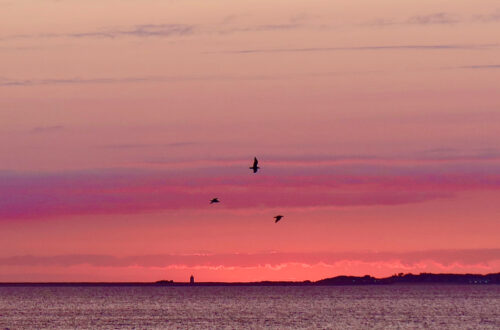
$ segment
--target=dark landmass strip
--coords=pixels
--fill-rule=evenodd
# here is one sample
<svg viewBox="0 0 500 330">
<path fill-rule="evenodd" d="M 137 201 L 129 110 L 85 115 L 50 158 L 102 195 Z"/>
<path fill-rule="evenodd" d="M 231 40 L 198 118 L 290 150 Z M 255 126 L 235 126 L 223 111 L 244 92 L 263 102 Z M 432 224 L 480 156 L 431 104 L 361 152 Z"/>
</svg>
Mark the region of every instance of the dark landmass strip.
<svg viewBox="0 0 500 330">
<path fill-rule="evenodd" d="M 378 279 L 367 275 L 363 277 L 347 276 L 340 276 L 329 278 L 314 282 L 315 285 L 356 285 L 401 284 L 426 284 L 430 283 L 451 284 L 500 284 L 500 273 L 489 274 L 485 275 L 475 274 L 444 274 L 422 273 L 418 275 L 410 274 L 403 274 L 401 273 L 390 277 Z"/>
<path fill-rule="evenodd" d="M 494 273 L 485 275 L 477 274 L 444 274 L 422 273 L 418 275 L 401 273 L 385 278 L 375 278 L 368 275 L 362 277 L 352 276 L 339 276 L 320 280 L 315 282 L 309 281 L 296 282 L 290 281 L 271 281 L 249 282 L 198 282 L 193 284 L 185 282 L 175 282 L 171 280 L 163 280 L 151 283 L 152 282 L 47 282 L 43 283 L 27 282 L 22 282 L 0 283 L 0 286 L 101 286 L 115 286 L 119 287 L 132 286 L 177 286 L 181 287 L 186 286 L 312 286 L 375 285 L 410 284 L 500 284 L 500 273 Z"/>
</svg>

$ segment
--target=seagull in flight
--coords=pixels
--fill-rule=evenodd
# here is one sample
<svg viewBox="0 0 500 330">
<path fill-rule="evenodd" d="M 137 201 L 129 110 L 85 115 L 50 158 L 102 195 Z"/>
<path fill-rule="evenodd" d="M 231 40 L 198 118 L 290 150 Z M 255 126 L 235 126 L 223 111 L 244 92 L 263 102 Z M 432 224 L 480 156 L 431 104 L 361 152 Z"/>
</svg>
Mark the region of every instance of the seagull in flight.
<svg viewBox="0 0 500 330">
<path fill-rule="evenodd" d="M 248 168 L 253 170 L 253 173 L 257 173 L 257 171 L 261 168 L 259 167 L 258 166 L 258 161 L 256 157 L 254 157 L 254 159 L 253 166 Z"/>
<path fill-rule="evenodd" d="M 275 221 L 275 223 L 277 223 L 285 216 L 281 215 L 278 215 L 274 217 Z"/>
<path fill-rule="evenodd" d="M 219 203 L 220 202 L 218 198 L 214 198 L 210 200 L 210 204 L 217 203 Z"/>
</svg>

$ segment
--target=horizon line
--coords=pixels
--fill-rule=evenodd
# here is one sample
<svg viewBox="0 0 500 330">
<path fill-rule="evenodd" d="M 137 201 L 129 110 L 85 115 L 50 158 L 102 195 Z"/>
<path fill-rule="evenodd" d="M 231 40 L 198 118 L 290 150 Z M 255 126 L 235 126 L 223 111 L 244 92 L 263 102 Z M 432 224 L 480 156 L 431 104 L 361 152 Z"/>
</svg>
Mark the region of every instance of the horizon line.
<svg viewBox="0 0 500 330">
<path fill-rule="evenodd" d="M 177 282 L 173 280 L 168 280 L 164 279 L 152 282 L 146 281 L 114 281 L 110 282 L 104 281 L 76 281 L 58 282 L 54 281 L 26 282 L 0 282 L 0 286 L 48 286 L 52 285 L 57 286 L 114 286 L 132 286 L 136 285 L 147 286 L 169 286 L 167 285 L 177 286 L 232 285 L 257 285 L 261 284 L 268 285 L 292 285 L 296 284 L 313 285 L 321 285 L 321 283 L 331 280 L 348 279 L 371 279 L 373 283 L 354 283 L 351 285 L 370 284 L 374 284 L 378 281 L 382 284 L 399 284 L 396 282 L 387 282 L 388 280 L 409 277 L 438 276 L 467 277 L 480 277 L 499 276 L 499 283 L 487 283 L 490 284 L 500 284 L 500 272 L 488 273 L 429 273 L 423 272 L 418 274 L 408 273 L 396 273 L 392 275 L 384 277 L 376 277 L 369 275 L 358 276 L 352 275 L 339 275 L 314 281 L 310 280 L 272 280 L 250 281 L 245 282 L 239 281 L 223 281 L 185 282 Z M 460 282 L 449 281 L 439 282 L 445 284 L 456 284 Z M 423 282 L 408 282 L 402 284 L 419 284 Z M 429 284 L 436 284 L 436 282 L 426 282 Z"/>
</svg>

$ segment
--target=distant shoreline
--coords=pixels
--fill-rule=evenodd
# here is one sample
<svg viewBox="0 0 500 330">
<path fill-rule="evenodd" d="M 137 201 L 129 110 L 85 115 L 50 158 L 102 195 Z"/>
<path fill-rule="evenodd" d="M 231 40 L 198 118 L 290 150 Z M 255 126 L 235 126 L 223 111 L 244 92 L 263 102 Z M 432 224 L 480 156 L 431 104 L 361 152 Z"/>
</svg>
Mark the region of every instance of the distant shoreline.
<svg viewBox="0 0 500 330">
<path fill-rule="evenodd" d="M 377 278 L 367 275 L 362 277 L 354 276 L 338 276 L 317 281 L 268 281 L 246 282 L 198 282 L 194 283 L 184 282 L 174 282 L 170 280 L 163 280 L 155 282 L 0 282 L 0 287 L 14 286 L 38 287 L 50 286 L 57 287 L 79 287 L 103 286 L 124 287 L 128 286 L 167 287 L 220 286 L 350 286 L 383 285 L 406 284 L 449 284 L 472 285 L 483 285 L 500 284 L 500 273 L 495 273 L 483 275 L 479 274 L 445 274 L 423 273 L 417 275 L 400 273 L 400 274 L 382 278 Z"/>
</svg>

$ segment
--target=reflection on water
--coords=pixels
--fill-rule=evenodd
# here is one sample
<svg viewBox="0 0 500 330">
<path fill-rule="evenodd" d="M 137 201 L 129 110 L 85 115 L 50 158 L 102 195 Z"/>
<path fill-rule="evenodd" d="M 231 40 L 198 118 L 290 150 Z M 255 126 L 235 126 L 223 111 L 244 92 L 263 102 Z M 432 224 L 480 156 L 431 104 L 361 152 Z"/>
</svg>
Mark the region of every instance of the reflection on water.
<svg viewBox="0 0 500 330">
<path fill-rule="evenodd" d="M 136 328 L 260 328 L 264 327 L 287 328 L 334 328 L 339 329 L 380 328 L 397 328 L 500 329 L 500 285 L 473 286 L 469 285 L 422 285 L 404 286 L 394 285 L 387 286 L 311 287 L 111 287 L 0 287 L 0 328 Z"/>
</svg>

